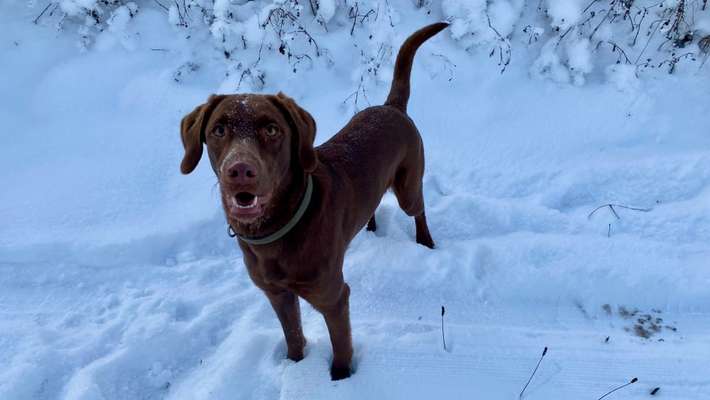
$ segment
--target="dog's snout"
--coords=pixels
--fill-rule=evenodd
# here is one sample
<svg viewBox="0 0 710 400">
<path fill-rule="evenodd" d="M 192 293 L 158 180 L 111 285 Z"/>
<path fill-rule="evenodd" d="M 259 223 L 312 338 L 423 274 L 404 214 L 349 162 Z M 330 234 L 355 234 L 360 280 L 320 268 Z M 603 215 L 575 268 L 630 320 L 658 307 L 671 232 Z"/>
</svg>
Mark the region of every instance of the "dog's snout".
<svg viewBox="0 0 710 400">
<path fill-rule="evenodd" d="M 239 184 L 244 184 L 253 182 L 257 176 L 257 169 L 251 164 L 244 162 L 236 162 L 227 168 L 227 172 L 228 178 L 233 182 Z"/>
</svg>

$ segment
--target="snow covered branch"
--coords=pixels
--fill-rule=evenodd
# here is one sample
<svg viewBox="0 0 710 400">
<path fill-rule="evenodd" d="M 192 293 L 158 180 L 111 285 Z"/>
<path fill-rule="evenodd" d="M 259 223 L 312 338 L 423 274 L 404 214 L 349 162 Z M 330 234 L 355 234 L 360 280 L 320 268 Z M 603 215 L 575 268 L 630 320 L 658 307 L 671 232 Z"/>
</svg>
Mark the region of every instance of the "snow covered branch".
<svg viewBox="0 0 710 400">
<path fill-rule="evenodd" d="M 405 16 L 421 16 L 423 22 L 446 20 L 452 23 L 447 36 L 457 45 L 473 56 L 487 55 L 504 71 L 513 63 L 529 68 L 530 76 L 582 86 L 590 77 L 603 76 L 623 90 L 635 87 L 642 73 L 654 70 L 673 73 L 690 68 L 701 68 L 710 50 L 710 11 L 705 0 L 417 0 L 396 3 L 385 0 L 60 0 L 36 5 L 38 11 L 33 23 L 43 25 L 55 24 L 57 29 L 77 32 L 82 47 L 89 48 L 106 30 L 121 34 L 141 9 L 151 8 L 166 14 L 167 20 L 182 37 L 210 38 L 215 53 L 222 56 L 227 76 L 239 76 L 235 86 L 241 87 L 247 77 L 252 89 L 259 90 L 272 76 L 287 70 L 295 74 L 319 64 L 329 67 L 343 63 L 352 64 L 352 58 L 335 58 L 336 50 L 344 44 L 352 45 L 358 58 L 352 76 L 354 109 L 360 108 L 368 89 L 387 81 L 390 76 L 380 76 L 383 69 L 389 72 L 398 46 L 405 33 L 396 30 Z M 195 46 L 204 46 L 204 42 L 195 41 Z"/>
</svg>

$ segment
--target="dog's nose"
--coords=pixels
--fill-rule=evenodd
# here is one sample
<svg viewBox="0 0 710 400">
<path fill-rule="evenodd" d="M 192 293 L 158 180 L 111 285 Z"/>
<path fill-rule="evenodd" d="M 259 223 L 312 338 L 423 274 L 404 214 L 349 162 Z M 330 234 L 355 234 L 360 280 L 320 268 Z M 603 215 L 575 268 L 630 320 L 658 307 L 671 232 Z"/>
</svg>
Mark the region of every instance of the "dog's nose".
<svg viewBox="0 0 710 400">
<path fill-rule="evenodd" d="M 236 162 L 230 166 L 227 170 L 227 174 L 230 180 L 231 181 L 236 184 L 245 184 L 254 182 L 257 175 L 256 169 L 253 165 L 243 162 Z"/>
</svg>

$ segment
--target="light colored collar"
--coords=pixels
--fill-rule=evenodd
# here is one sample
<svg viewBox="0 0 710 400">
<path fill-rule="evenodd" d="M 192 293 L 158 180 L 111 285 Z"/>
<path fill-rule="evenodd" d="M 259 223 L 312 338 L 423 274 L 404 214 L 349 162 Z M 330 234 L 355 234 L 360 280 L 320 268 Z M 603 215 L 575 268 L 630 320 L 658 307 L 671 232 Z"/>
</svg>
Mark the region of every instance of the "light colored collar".
<svg viewBox="0 0 710 400">
<path fill-rule="evenodd" d="M 281 228 L 272 234 L 259 238 L 250 238 L 236 234 L 230 226 L 229 229 L 230 236 L 235 236 L 240 240 L 248 244 L 255 245 L 264 245 L 272 243 L 282 238 L 292 230 L 304 215 L 309 205 L 312 198 L 314 184 L 312 176 L 309 174 L 307 178 L 307 184 L 305 193 L 301 202 L 293 217 Z"/>
</svg>

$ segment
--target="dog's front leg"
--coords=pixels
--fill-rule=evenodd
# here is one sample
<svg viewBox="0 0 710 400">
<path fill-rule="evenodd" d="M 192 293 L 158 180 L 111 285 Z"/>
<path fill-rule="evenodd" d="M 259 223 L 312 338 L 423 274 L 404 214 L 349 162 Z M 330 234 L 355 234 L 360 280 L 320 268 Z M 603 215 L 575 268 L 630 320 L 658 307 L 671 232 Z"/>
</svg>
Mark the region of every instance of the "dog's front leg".
<svg viewBox="0 0 710 400">
<path fill-rule="evenodd" d="M 294 361 L 299 361 L 303 359 L 304 355 L 304 349 L 306 342 L 302 329 L 300 314 L 300 308 L 298 298 L 293 292 L 285 290 L 281 291 L 265 291 L 266 294 L 282 326 L 287 346 L 287 354 L 288 358 Z"/>
<path fill-rule="evenodd" d="M 350 289 L 348 285 L 342 281 L 341 289 L 334 302 L 327 305 L 316 305 L 316 307 L 324 316 L 329 333 L 333 350 L 333 360 L 331 368 L 331 376 L 332 380 L 338 380 L 348 378 L 351 374 L 351 361 L 353 352 L 351 334 L 351 329 L 349 315 L 349 299 Z"/>
</svg>

